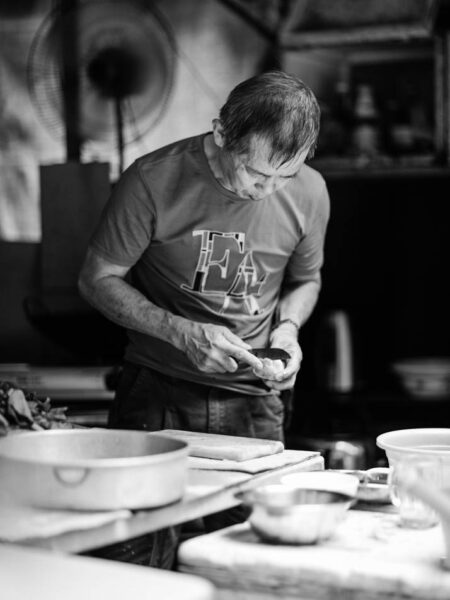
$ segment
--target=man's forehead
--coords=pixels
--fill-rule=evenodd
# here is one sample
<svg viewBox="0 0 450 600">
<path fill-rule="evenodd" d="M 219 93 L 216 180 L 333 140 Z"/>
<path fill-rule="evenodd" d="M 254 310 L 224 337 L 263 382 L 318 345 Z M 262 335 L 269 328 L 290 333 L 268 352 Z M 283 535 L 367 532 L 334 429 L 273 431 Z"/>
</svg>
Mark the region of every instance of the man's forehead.
<svg viewBox="0 0 450 600">
<path fill-rule="evenodd" d="M 288 174 L 294 174 L 300 168 L 307 156 L 309 150 L 304 150 L 293 158 L 285 162 L 271 160 L 272 148 L 271 144 L 266 139 L 256 136 L 251 136 L 248 145 L 248 151 L 243 154 L 243 158 L 247 165 L 260 172 L 270 174 L 274 172 Z"/>
</svg>

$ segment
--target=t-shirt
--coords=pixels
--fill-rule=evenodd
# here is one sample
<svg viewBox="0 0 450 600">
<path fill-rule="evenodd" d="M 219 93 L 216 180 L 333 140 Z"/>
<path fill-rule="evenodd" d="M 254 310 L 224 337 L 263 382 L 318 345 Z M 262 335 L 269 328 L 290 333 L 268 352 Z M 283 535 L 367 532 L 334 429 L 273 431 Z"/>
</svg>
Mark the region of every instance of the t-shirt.
<svg viewBox="0 0 450 600">
<path fill-rule="evenodd" d="M 202 135 L 179 141 L 139 158 L 122 175 L 115 187 L 90 244 L 92 251 L 114 264 L 131 267 L 131 283 L 153 303 L 166 310 L 194 321 L 224 325 L 255 348 L 266 346 L 282 285 L 298 282 L 320 281 L 324 240 L 329 211 L 329 198 L 323 177 L 307 165 L 282 189 L 258 201 L 242 198 L 223 187 L 213 175 L 206 156 Z M 182 379 L 254 394 L 265 394 L 268 390 L 247 366 L 241 366 L 235 373 L 215 374 L 200 372 L 184 354 L 167 342 L 129 329 L 125 359 Z"/>
</svg>

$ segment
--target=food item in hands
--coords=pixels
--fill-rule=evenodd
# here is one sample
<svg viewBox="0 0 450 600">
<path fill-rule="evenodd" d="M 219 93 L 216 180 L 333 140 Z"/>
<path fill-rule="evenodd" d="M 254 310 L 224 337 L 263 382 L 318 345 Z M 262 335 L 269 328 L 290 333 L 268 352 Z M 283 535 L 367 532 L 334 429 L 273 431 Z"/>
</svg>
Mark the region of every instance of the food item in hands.
<svg viewBox="0 0 450 600">
<path fill-rule="evenodd" d="M 267 358 L 261 358 L 262 365 L 262 369 L 253 369 L 254 374 L 263 379 L 270 380 L 276 380 L 281 373 L 283 372 L 284 368 L 284 364 L 282 360 L 278 359 L 274 360 Z"/>
<path fill-rule="evenodd" d="M 267 380 L 277 380 L 278 376 L 282 373 L 290 357 L 289 353 L 280 348 L 258 348 L 252 350 L 252 353 L 260 359 L 262 363 L 262 369 L 254 369 L 253 372 L 257 376 Z"/>
</svg>

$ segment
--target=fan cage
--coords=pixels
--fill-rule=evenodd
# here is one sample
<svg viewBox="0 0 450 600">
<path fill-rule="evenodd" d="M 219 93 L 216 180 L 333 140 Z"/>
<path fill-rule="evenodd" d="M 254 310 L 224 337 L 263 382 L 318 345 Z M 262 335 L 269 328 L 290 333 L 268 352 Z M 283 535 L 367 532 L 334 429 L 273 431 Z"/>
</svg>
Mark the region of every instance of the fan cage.
<svg viewBox="0 0 450 600">
<path fill-rule="evenodd" d="M 60 141 L 67 131 L 77 134 L 82 141 L 111 141 L 117 134 L 114 113 L 114 99 L 103 98 L 93 87 L 86 74 L 86 66 L 98 50 L 109 44 L 115 47 L 128 46 L 132 35 L 134 44 L 138 38 L 146 40 L 151 33 L 158 44 L 150 49 L 159 56 L 151 55 L 154 64 L 162 64 L 162 70 L 159 74 L 160 86 L 146 89 L 140 94 L 126 97 L 122 103 L 123 127 L 123 138 L 125 145 L 141 139 L 160 121 L 167 107 L 174 81 L 176 48 L 174 36 L 167 21 L 157 9 L 140 0 L 81 0 L 75 9 L 55 6 L 44 19 L 32 40 L 27 66 L 27 83 L 30 96 L 41 121 L 51 134 Z M 79 95 L 80 123 L 65 122 L 63 95 L 71 90 L 64 90 L 63 71 L 61 61 L 61 41 L 60 28 L 66 19 L 80 18 L 86 19 L 90 29 L 86 26 L 87 36 L 91 35 L 88 46 L 80 44 L 80 55 L 75 67 L 79 78 Z M 90 113 L 86 105 L 89 98 L 96 102 L 101 109 Z M 115 16 L 121 12 L 121 22 L 112 28 Z M 82 41 L 83 31 L 77 31 L 77 41 Z M 110 22 L 103 17 L 110 11 Z M 93 17 L 96 13 L 102 20 Z"/>
</svg>

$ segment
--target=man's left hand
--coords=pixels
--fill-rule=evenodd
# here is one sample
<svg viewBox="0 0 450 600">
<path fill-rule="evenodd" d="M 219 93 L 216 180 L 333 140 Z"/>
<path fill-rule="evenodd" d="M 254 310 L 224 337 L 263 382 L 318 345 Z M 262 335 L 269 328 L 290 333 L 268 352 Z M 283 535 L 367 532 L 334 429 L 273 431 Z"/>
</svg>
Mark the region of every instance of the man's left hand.
<svg viewBox="0 0 450 600">
<path fill-rule="evenodd" d="M 262 378 L 265 384 L 272 389 L 279 390 L 286 390 L 294 387 L 296 377 L 300 367 L 303 355 L 298 340 L 297 332 L 293 328 L 281 326 L 274 330 L 271 336 L 270 346 L 274 348 L 280 348 L 286 351 L 291 356 L 286 365 L 281 371 L 274 368 L 270 370 L 270 365 L 266 364 L 262 370 L 254 370 L 255 375 Z M 270 378 L 267 377 L 267 373 L 270 373 Z"/>
</svg>

